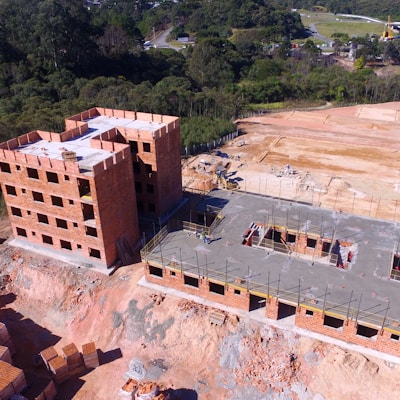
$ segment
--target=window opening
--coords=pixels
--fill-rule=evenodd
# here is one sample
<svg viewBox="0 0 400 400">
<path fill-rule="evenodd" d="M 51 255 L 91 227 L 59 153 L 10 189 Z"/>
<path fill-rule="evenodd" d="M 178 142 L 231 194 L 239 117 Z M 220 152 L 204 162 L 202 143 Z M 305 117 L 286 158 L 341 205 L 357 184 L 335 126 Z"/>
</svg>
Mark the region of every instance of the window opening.
<svg viewBox="0 0 400 400">
<path fill-rule="evenodd" d="M 9 164 L 4 162 L 0 162 L 0 168 L 1 172 L 7 173 L 11 173 L 11 169 Z"/>
<path fill-rule="evenodd" d="M 44 202 L 43 194 L 42 193 L 33 191 L 32 194 L 33 196 L 33 200 L 36 201 L 40 202 Z"/>
<path fill-rule="evenodd" d="M 55 196 L 52 195 L 51 198 L 52 203 L 54 206 L 63 207 L 63 201 L 61 197 Z"/>
<path fill-rule="evenodd" d="M 32 179 L 39 179 L 39 177 L 38 170 L 33 168 L 29 168 L 29 166 L 27 169 L 28 177 Z"/>
<path fill-rule="evenodd" d="M 101 257 L 101 255 L 100 250 L 89 248 L 89 256 L 92 257 L 100 259 Z"/>
<path fill-rule="evenodd" d="M 151 148 L 150 143 L 148 143 L 144 142 L 143 145 L 143 151 L 146 152 L 151 152 Z"/>
<path fill-rule="evenodd" d="M 46 171 L 47 181 L 50 183 L 54 183 L 58 184 L 59 182 L 58 178 L 58 174 L 57 173 Z"/>
<path fill-rule="evenodd" d="M 42 235 L 42 239 L 43 243 L 53 245 L 53 241 L 52 237 L 51 237 L 47 235 Z"/>
<path fill-rule="evenodd" d="M 6 189 L 6 193 L 9 195 L 15 196 L 17 195 L 16 190 L 17 189 L 13 186 L 7 185 L 5 185 Z"/>
<path fill-rule="evenodd" d="M 43 214 L 37 214 L 37 218 L 39 223 L 49 224 L 48 220 L 48 216 Z"/>
</svg>

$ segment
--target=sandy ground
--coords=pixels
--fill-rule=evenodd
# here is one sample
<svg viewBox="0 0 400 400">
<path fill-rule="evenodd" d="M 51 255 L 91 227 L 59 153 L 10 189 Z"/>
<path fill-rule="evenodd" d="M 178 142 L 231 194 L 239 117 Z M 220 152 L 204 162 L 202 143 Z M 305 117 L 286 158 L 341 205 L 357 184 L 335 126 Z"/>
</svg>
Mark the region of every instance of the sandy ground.
<svg viewBox="0 0 400 400">
<path fill-rule="evenodd" d="M 238 121 L 238 126 L 243 134 L 220 150 L 224 157 L 218 156 L 214 153 L 201 155 L 187 160 L 184 166 L 184 186 L 201 190 L 207 190 L 212 187 L 213 172 L 217 164 L 231 162 L 227 175 L 239 184 L 240 190 L 298 201 L 307 202 L 316 206 L 369 216 L 375 218 L 400 221 L 400 171 L 398 167 L 398 153 L 400 148 L 399 123 L 398 111 L 400 103 L 388 103 L 381 105 L 368 105 L 308 112 L 295 111 L 265 115 Z M 201 167 L 205 164 L 200 161 L 206 161 L 206 171 Z"/>
<path fill-rule="evenodd" d="M 228 313 L 226 321 L 222 327 L 209 324 L 210 308 L 169 294 L 158 306 L 151 298 L 155 291 L 136 284 L 143 274 L 140 263 L 122 268 L 109 277 L 89 269 L 73 267 L 51 259 L 11 247 L 6 242 L 0 245 L 0 274 L 3 284 L 0 293 L 0 320 L 6 323 L 17 349 L 14 364 L 24 369 L 27 379 L 32 382 L 48 374 L 43 366 L 34 366 L 34 356 L 52 344 L 59 352 L 63 346 L 73 342 L 80 348 L 85 343 L 94 340 L 100 352 L 101 366 L 92 371 L 73 377 L 58 387 L 59 399 L 103 400 L 118 399 L 120 389 L 130 373 L 164 384 L 174 399 L 192 400 L 231 399 L 316 400 L 397 398 L 400 388 L 397 380 L 400 366 L 298 335 L 290 329 L 278 329 L 266 323 Z M 184 186 L 205 191 L 211 187 L 212 171 L 219 162 L 230 162 L 229 175 L 238 182 L 242 190 L 300 201 L 308 201 L 316 206 L 336 208 L 381 218 L 397 219 L 398 185 L 400 181 L 396 158 L 400 143 L 397 133 L 397 105 L 327 110 L 310 113 L 283 113 L 241 121 L 238 126 L 246 133 L 222 149 L 223 157 L 210 153 L 188 159 L 184 166 Z M 11 233 L 6 219 L 0 222 L 0 238 L 6 239 Z"/>
</svg>

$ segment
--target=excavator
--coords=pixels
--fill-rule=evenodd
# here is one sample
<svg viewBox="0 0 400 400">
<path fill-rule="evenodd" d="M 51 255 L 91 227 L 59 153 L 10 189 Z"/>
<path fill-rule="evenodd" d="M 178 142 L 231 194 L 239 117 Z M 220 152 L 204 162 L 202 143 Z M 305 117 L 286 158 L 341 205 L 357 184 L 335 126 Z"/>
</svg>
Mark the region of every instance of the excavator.
<svg viewBox="0 0 400 400">
<path fill-rule="evenodd" d="M 227 162 L 224 166 L 221 160 L 220 162 L 218 162 L 214 168 L 213 175 L 213 183 L 218 185 L 222 185 L 223 189 L 230 190 L 236 190 L 240 189 L 238 183 L 234 180 L 230 179 L 227 177 L 227 173 L 229 169 L 231 166 L 231 162 Z"/>
</svg>

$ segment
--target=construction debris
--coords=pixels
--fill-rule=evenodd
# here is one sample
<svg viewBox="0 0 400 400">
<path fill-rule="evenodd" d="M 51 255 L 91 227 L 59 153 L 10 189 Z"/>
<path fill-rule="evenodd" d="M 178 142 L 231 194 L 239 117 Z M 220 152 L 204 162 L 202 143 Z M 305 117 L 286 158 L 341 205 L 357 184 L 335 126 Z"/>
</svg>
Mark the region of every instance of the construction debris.
<svg viewBox="0 0 400 400">
<path fill-rule="evenodd" d="M 134 379 L 129 378 L 120 390 L 120 396 L 122 399 L 149 400 L 169 400 L 170 396 L 166 390 L 160 388 L 160 387 L 157 383 L 149 381 L 139 382 Z"/>
<path fill-rule="evenodd" d="M 193 313 L 202 315 L 205 314 L 208 309 L 207 305 L 200 304 L 193 301 L 187 300 L 183 300 L 179 303 L 178 307 L 180 311 L 189 311 Z"/>
<path fill-rule="evenodd" d="M 120 397 L 123 399 L 134 399 L 134 397 L 137 391 L 138 385 L 138 381 L 134 379 L 130 378 L 129 378 L 120 390 Z"/>
<path fill-rule="evenodd" d="M 156 294 L 150 294 L 150 296 L 149 296 L 156 305 L 160 305 L 164 300 L 166 296 L 166 294 L 164 293 L 160 293 Z"/>
</svg>

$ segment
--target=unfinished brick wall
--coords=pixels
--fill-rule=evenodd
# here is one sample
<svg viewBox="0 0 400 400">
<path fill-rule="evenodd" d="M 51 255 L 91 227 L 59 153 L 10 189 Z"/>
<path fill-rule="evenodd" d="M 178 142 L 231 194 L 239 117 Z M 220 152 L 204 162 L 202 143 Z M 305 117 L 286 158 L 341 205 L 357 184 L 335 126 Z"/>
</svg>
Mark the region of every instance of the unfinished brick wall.
<svg viewBox="0 0 400 400">
<path fill-rule="evenodd" d="M 136 186 L 136 193 L 139 213 L 144 214 L 149 214 L 153 216 L 161 216 L 165 214 L 178 204 L 182 197 L 182 185 L 180 143 L 180 131 L 179 120 L 175 117 L 158 116 L 149 114 L 148 118 L 152 117 L 154 121 L 174 118 L 173 122 L 168 122 L 168 125 L 153 131 L 133 129 L 128 129 L 124 127 L 119 129 L 120 133 L 130 145 L 134 164 L 134 175 Z M 144 114 L 138 113 L 141 118 L 144 118 Z"/>
<path fill-rule="evenodd" d="M 149 265 L 145 265 L 145 277 L 148 282 L 170 287 L 183 292 L 202 297 L 209 300 L 232 307 L 248 311 L 249 309 L 250 299 L 246 289 L 240 289 L 234 286 L 226 285 L 224 291 L 224 295 L 210 291 L 209 281 L 204 277 L 200 277 L 197 288 L 191 285 L 185 284 L 184 275 L 178 270 L 166 268 L 162 269 L 163 276 L 160 277 L 150 273 Z M 198 279 L 198 276 L 193 276 Z"/>
<path fill-rule="evenodd" d="M 101 108 L 94 108 L 65 119 L 66 131 L 61 133 L 34 131 L 0 144 L 0 180 L 12 226 L 14 236 L 26 239 L 34 243 L 76 253 L 92 261 L 100 262 L 110 266 L 121 256 L 121 248 L 132 249 L 140 236 L 138 225 L 138 208 L 141 203 L 144 212 L 156 216 L 161 216 L 178 204 L 182 196 L 182 184 L 180 162 L 180 136 L 179 119 L 175 117 Z M 44 140 L 60 143 L 74 139 L 87 132 L 90 118 L 102 116 L 143 121 L 149 123 L 147 129 L 131 129 L 114 127 L 90 139 L 90 146 L 95 149 L 110 151 L 110 157 L 81 170 L 76 158 L 69 161 L 53 157 L 42 147 L 40 157 L 19 151 L 18 147 Z M 134 172 L 133 161 L 140 161 L 142 167 L 138 178 Z M 141 184 L 143 189 L 136 199 L 135 180 Z M 138 151 L 132 152 L 129 139 L 137 141 Z M 85 186 L 89 187 L 84 194 L 81 189 Z M 152 131 L 152 121 L 158 124 Z M 166 124 L 160 127 L 159 123 Z M 118 124 L 114 118 L 113 123 Z"/>
<path fill-rule="evenodd" d="M 139 236 L 130 152 L 125 149 L 129 146 L 110 143 L 110 151 L 117 150 L 114 154 L 104 161 L 94 166 L 92 174 L 80 174 L 78 163 L 33 156 L 10 150 L 0 149 L 1 183 L 14 236 L 26 239 L 34 243 L 50 246 L 56 249 L 77 252 L 85 257 L 111 265 L 117 258 L 116 238 L 127 237 L 133 245 Z M 30 137 L 26 135 L 6 145 L 12 148 L 17 143 L 23 143 L 27 140 L 38 139 L 42 137 L 35 134 Z M 79 188 L 82 181 L 87 182 L 89 196 L 83 196 Z M 87 209 L 92 216 L 88 219 Z M 94 223 L 87 223 L 90 218 Z"/>
<path fill-rule="evenodd" d="M 132 249 L 140 235 L 138 221 L 132 164 L 132 160 L 128 149 L 125 153 L 125 157 L 120 159 L 118 163 L 110 165 L 100 173 L 96 174 L 94 178 L 93 194 L 94 204 L 97 204 L 99 215 L 98 219 L 100 226 L 98 230 L 100 235 L 98 240 L 102 240 L 102 245 L 104 249 L 104 259 L 107 265 L 111 265 L 118 257 L 118 249 L 117 240 L 123 245 L 125 243 Z"/>
<path fill-rule="evenodd" d="M 319 310 L 311 310 L 301 306 L 293 307 L 293 314 L 295 314 L 295 324 L 299 327 L 325 335 L 333 338 L 397 356 L 400 356 L 400 332 L 394 331 L 390 329 L 383 329 L 377 328 L 377 334 L 372 337 L 368 337 L 357 333 L 358 326 L 356 321 L 352 320 L 343 320 L 343 325 L 339 328 L 332 327 L 324 324 L 324 314 Z M 250 294 L 244 289 L 231 284 L 224 286 L 223 294 L 218 294 L 210 291 L 210 281 L 201 276 L 193 275 L 193 278 L 198 280 L 198 288 L 190 284 L 185 284 L 185 276 L 179 269 L 154 266 L 153 274 L 150 270 L 152 266 L 146 263 L 144 265 L 145 277 L 148 282 L 170 287 L 183 292 L 201 297 L 207 300 L 213 301 L 228 306 L 248 311 L 250 308 Z M 277 298 L 271 298 L 266 300 L 265 318 L 277 320 L 279 316 L 279 310 L 282 305 Z M 335 317 L 339 321 L 341 320 Z"/>
<path fill-rule="evenodd" d="M 343 327 L 339 329 L 324 325 L 324 317 L 323 312 L 313 311 L 313 315 L 307 314 L 307 309 L 303 307 L 299 307 L 298 311 L 295 318 L 295 324 L 300 327 L 309 330 L 337 339 L 365 347 L 374 350 L 383 352 L 397 356 L 400 356 L 400 342 L 398 338 L 399 332 L 394 333 L 390 330 L 377 328 L 377 335 L 370 338 L 357 334 L 357 322 L 353 320 L 344 320 Z"/>
</svg>

